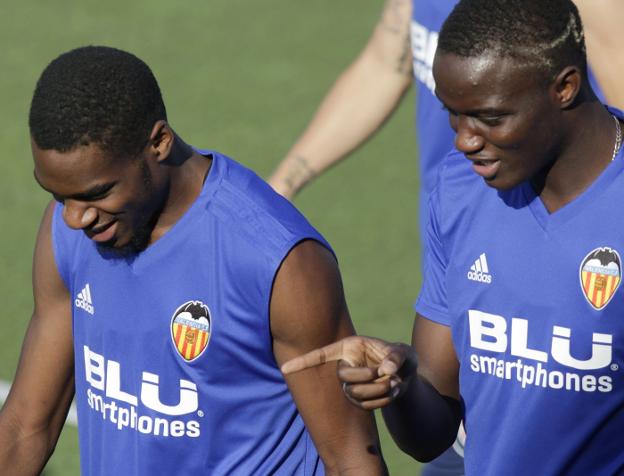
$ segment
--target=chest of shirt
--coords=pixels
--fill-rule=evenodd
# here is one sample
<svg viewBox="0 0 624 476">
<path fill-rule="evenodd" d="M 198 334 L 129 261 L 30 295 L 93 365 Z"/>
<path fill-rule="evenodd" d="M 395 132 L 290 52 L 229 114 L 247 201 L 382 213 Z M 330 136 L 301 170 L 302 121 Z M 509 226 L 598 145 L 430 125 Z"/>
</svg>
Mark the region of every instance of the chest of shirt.
<svg viewBox="0 0 624 476">
<path fill-rule="evenodd" d="M 507 208 L 500 214 L 500 204 L 485 200 L 479 213 L 466 220 L 457 220 L 457 240 L 450 249 L 446 276 L 455 345 L 460 355 L 467 359 L 476 354 L 488 357 L 501 356 L 508 361 L 522 359 L 552 368 L 565 368 L 581 371 L 620 369 L 624 363 L 624 291 L 621 287 L 622 273 L 621 254 L 624 250 L 624 238 L 614 220 L 605 220 L 598 208 L 546 229 L 535 218 L 530 207 Z"/>
</svg>

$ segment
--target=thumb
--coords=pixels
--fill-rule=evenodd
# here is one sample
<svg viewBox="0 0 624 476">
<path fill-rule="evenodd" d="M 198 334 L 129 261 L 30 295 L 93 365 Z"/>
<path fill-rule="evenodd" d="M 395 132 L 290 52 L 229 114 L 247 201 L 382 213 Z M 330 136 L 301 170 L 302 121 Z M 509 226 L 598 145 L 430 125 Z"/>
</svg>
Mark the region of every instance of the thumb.
<svg viewBox="0 0 624 476">
<path fill-rule="evenodd" d="M 378 368 L 378 376 L 386 376 L 398 375 L 398 372 L 404 361 L 404 359 L 399 353 L 393 352 L 386 357 L 381 363 Z"/>
</svg>

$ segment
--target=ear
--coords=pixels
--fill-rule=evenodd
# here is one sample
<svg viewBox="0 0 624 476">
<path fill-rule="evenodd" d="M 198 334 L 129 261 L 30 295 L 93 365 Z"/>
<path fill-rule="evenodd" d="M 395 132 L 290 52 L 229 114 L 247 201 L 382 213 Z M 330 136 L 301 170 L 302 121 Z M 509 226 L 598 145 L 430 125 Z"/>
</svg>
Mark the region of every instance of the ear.
<svg viewBox="0 0 624 476">
<path fill-rule="evenodd" d="M 582 75 L 580 69 L 576 66 L 566 66 L 557 76 L 554 81 L 554 88 L 557 100 L 562 109 L 566 109 L 572 105 L 580 92 L 582 83 Z"/>
<path fill-rule="evenodd" d="M 175 139 L 175 134 L 165 120 L 158 120 L 154 125 L 151 132 L 148 147 L 150 151 L 155 157 L 158 162 L 165 160 L 169 157 Z"/>
</svg>

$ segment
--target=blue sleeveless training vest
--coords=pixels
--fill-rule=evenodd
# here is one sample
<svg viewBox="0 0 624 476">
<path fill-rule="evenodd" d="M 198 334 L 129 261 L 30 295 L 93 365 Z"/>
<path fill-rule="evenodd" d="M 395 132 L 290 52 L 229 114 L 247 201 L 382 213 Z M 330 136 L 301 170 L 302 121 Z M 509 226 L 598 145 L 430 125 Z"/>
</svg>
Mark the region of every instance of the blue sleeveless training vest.
<svg viewBox="0 0 624 476">
<path fill-rule="evenodd" d="M 53 245 L 58 269 L 72 297 L 76 392 L 82 473 L 86 475 L 151 475 L 155 474 L 214 475 L 323 475 L 323 466 L 274 359 L 269 323 L 269 302 L 274 276 L 284 257 L 300 240 L 313 239 L 329 246 L 296 209 L 249 170 L 219 153 L 200 151 L 214 158 L 201 194 L 171 230 L 144 251 L 130 258 L 110 257 L 82 232 L 69 229 L 62 220 L 62 205 L 56 207 L 53 223 Z"/>
</svg>

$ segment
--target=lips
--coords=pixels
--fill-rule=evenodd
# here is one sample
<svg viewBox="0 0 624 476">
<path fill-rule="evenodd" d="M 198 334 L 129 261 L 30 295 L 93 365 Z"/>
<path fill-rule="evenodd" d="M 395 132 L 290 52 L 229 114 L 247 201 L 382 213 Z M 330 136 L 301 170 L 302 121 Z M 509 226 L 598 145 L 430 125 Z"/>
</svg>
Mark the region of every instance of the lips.
<svg viewBox="0 0 624 476">
<path fill-rule="evenodd" d="M 496 176 L 500 167 L 500 160 L 496 159 L 485 159 L 475 158 L 467 157 L 473 164 L 473 171 L 482 177 L 487 180 L 492 179 Z"/>
<path fill-rule="evenodd" d="M 87 233 L 90 239 L 94 241 L 102 243 L 111 240 L 114 236 L 117 229 L 118 221 L 112 221 L 105 225 L 89 230 Z"/>
</svg>

